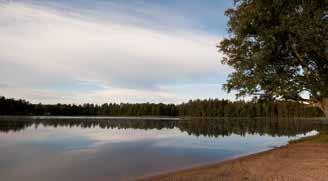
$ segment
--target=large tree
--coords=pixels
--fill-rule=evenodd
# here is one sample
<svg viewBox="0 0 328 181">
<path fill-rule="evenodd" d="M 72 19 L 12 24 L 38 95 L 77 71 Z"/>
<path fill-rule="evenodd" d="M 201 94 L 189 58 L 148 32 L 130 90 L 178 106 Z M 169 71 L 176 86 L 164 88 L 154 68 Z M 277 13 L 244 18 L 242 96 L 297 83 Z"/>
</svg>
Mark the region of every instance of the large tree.
<svg viewBox="0 0 328 181">
<path fill-rule="evenodd" d="M 287 99 L 302 102 L 307 102 L 318 107 L 328 116 L 328 35 L 328 0 L 235 0 L 235 7 L 225 12 L 229 19 L 228 25 L 229 37 L 223 40 L 218 47 L 225 55 L 223 62 L 233 67 L 235 71 L 230 74 L 227 82 L 223 87 L 229 92 L 232 90 L 238 90 L 237 96 L 252 95 L 259 95 L 263 97 L 279 99 Z"/>
</svg>

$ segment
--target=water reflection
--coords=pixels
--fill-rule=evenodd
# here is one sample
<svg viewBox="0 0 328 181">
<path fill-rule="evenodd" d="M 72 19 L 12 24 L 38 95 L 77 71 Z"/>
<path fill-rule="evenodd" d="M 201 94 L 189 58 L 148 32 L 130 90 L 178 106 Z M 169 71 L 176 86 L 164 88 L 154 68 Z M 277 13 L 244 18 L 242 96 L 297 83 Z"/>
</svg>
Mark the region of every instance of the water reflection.
<svg viewBox="0 0 328 181">
<path fill-rule="evenodd" d="M 285 145 L 290 139 L 298 138 L 302 136 L 317 133 L 313 130 L 320 131 L 327 130 L 327 124 L 324 120 L 298 119 L 285 119 L 281 120 L 263 119 L 195 119 L 187 120 L 165 119 L 119 119 L 109 118 L 93 119 L 81 117 L 77 119 L 67 118 L 61 118 L 1 117 L 0 122 L 0 168 L 1 181 L 31 180 L 35 181 L 42 180 L 77 180 L 81 181 L 94 180 L 119 180 L 126 179 L 189 167 L 196 165 L 215 162 L 225 159 L 269 149 L 275 146 Z"/>
<path fill-rule="evenodd" d="M 23 130 L 30 127 L 38 128 L 40 126 L 57 128 L 58 127 L 66 127 L 70 128 L 74 127 L 83 128 L 93 128 L 98 127 L 104 129 L 140 129 L 145 130 L 158 129 L 156 130 L 178 128 L 180 131 L 188 133 L 189 135 L 213 137 L 224 136 L 228 136 L 232 134 L 243 136 L 247 134 L 254 134 L 276 136 L 294 136 L 298 134 L 304 134 L 310 131 L 315 130 L 319 131 L 323 130 L 327 130 L 328 124 L 326 120 L 320 119 L 264 119 L 266 118 L 258 119 L 199 119 L 184 119 L 180 120 L 174 119 L 159 119 L 155 118 L 151 119 L 126 119 L 118 118 L 103 119 L 92 118 L 94 119 L 80 117 L 78 118 L 71 118 L 67 117 L 63 118 L 56 118 L 52 117 L 48 118 L 20 117 L 7 117 L 3 118 L 0 118 L 0 132 L 14 132 Z"/>
</svg>

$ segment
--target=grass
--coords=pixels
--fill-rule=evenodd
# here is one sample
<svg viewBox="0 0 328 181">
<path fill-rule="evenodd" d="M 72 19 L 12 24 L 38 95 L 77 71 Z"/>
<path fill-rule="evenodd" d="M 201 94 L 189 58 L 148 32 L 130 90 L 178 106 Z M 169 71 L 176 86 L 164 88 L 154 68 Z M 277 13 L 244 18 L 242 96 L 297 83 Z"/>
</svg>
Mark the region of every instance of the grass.
<svg viewBox="0 0 328 181">
<path fill-rule="evenodd" d="M 328 132 L 322 132 L 314 136 L 307 137 L 297 140 L 293 140 L 289 142 L 291 144 L 303 142 L 307 142 L 320 143 L 328 143 Z"/>
</svg>

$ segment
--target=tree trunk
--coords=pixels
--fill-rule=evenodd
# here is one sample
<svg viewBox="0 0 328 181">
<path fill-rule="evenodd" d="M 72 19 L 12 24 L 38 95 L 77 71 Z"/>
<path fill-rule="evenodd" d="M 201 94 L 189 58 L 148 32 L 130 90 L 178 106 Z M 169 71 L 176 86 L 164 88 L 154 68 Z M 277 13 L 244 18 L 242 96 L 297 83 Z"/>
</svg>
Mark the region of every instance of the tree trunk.
<svg viewBox="0 0 328 181">
<path fill-rule="evenodd" d="M 320 108 L 323 112 L 325 115 L 327 119 L 328 117 L 328 98 L 325 98 L 321 100 L 316 102 L 315 105 Z"/>
</svg>

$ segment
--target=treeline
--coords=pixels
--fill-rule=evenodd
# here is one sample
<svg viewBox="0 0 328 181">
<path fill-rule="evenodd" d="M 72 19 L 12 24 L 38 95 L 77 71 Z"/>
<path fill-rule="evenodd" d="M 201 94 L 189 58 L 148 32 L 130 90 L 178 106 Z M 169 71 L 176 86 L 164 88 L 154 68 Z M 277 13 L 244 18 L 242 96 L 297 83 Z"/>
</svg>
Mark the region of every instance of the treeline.
<svg viewBox="0 0 328 181">
<path fill-rule="evenodd" d="M 0 97 L 0 115 L 45 115 L 78 116 L 78 115 L 85 116 L 159 116 L 210 117 L 320 117 L 324 114 L 318 109 L 308 105 L 295 102 L 285 101 L 275 101 L 271 102 L 263 101 L 249 101 L 251 102 L 239 101 L 233 102 L 226 100 L 211 99 L 201 100 L 191 100 L 188 102 L 177 105 L 173 104 L 137 103 L 136 104 L 124 103 L 119 104 L 115 103 L 106 103 L 101 105 L 93 104 L 81 104 L 83 105 L 65 104 L 48 105 L 40 104 L 32 104 L 24 100 L 9 99 L 4 97 Z"/>
<path fill-rule="evenodd" d="M 32 104 L 24 100 L 8 99 L 4 97 L 0 97 L 0 115 L 51 115 L 74 116 L 82 115 L 89 116 L 95 116 L 99 115 L 106 116 L 178 116 L 178 110 L 176 105 L 172 104 L 166 104 L 158 103 L 160 104 L 148 103 L 138 103 L 134 104 L 124 103 L 119 104 L 115 103 L 106 103 L 101 105 L 93 104 L 83 104 L 79 105 L 69 104 L 58 104 L 52 105 L 36 104 Z"/>
<path fill-rule="evenodd" d="M 205 100 L 196 100 L 185 103 L 178 105 L 179 113 L 180 116 L 210 117 L 320 117 L 324 116 L 321 110 L 315 107 L 308 105 L 290 101 L 263 101 L 259 100 L 246 102 L 244 101 L 239 101 L 233 102 L 226 100 L 209 99 Z"/>
</svg>

